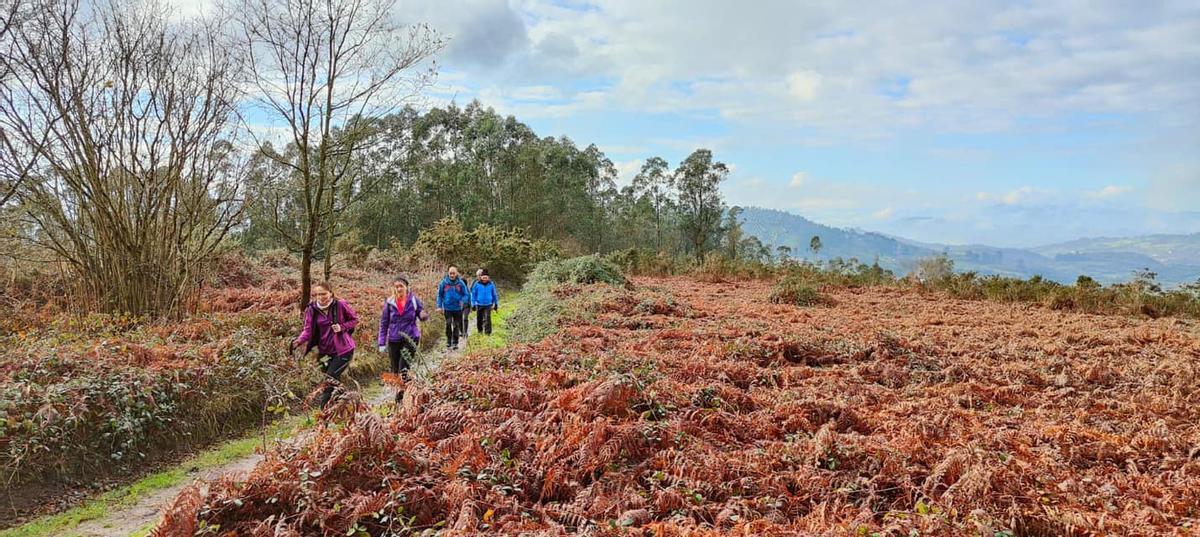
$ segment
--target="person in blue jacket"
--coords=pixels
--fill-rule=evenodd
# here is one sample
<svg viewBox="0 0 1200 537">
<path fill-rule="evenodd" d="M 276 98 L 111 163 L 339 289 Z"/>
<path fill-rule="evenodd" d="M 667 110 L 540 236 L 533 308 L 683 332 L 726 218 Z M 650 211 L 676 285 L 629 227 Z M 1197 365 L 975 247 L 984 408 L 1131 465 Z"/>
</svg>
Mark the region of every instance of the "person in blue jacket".
<svg viewBox="0 0 1200 537">
<path fill-rule="evenodd" d="M 499 308 L 498 293 L 495 284 L 491 281 L 487 269 L 480 269 L 476 282 L 471 287 L 471 298 L 472 308 L 475 312 L 476 318 L 477 333 L 491 335 L 492 331 L 491 322 L 492 312 Z"/>
<path fill-rule="evenodd" d="M 462 327 L 463 310 L 470 305 L 469 289 L 465 280 L 459 277 L 457 266 L 452 265 L 448 268 L 447 275 L 438 283 L 437 298 L 437 310 L 443 313 L 445 320 L 447 349 L 453 349 L 457 348 Z"/>
</svg>

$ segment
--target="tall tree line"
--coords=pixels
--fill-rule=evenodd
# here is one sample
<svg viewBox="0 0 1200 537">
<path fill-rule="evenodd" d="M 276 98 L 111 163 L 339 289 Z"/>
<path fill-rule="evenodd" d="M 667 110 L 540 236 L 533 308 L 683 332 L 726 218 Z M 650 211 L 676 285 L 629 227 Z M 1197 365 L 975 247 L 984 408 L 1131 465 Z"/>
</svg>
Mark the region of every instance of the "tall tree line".
<svg viewBox="0 0 1200 537">
<path fill-rule="evenodd" d="M 635 248 L 700 259 L 713 250 L 754 259 L 766 250 L 751 237 L 742 237 L 735 213 L 728 210 L 719 189 L 729 170 L 706 149 L 697 149 L 674 169 L 661 157 L 649 157 L 630 185 L 618 189 L 616 166 L 595 144 L 582 147 L 567 137 L 542 137 L 512 116 L 503 116 L 475 101 L 463 106 L 452 105 L 421 112 L 409 107 L 375 119 L 358 118 L 362 148 L 351 166 L 355 177 L 340 195 L 356 203 L 346 204 L 336 218 L 364 244 L 379 248 L 413 243 L 421 230 L 446 217 L 454 217 L 468 230 L 482 224 L 525 230 L 532 238 L 554 239 L 571 251 L 593 253 Z M 277 216 L 288 213 L 277 200 L 253 194 L 274 176 L 288 173 L 271 158 L 259 157 L 250 181 L 248 199 L 261 201 L 251 208 L 242 239 L 251 248 L 280 247 Z M 727 247 L 731 230 L 736 244 L 750 239 L 754 255 L 741 256 L 739 246 Z M 326 258 L 337 240 L 317 238 L 317 250 Z"/>
</svg>

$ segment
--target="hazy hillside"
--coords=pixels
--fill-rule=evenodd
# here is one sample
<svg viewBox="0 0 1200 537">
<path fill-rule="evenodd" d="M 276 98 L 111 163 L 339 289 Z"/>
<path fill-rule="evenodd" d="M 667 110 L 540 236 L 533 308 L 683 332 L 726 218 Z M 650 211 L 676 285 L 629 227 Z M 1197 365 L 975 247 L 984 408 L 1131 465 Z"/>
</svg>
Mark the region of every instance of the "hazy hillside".
<svg viewBox="0 0 1200 537">
<path fill-rule="evenodd" d="M 1033 250 L 1044 255 L 1051 256 L 1067 254 L 1085 254 L 1119 252 L 1125 252 L 1144 255 L 1164 264 L 1200 265 L 1200 233 L 1183 235 L 1153 235 L 1130 238 L 1088 238 L 1034 248 Z"/>
<path fill-rule="evenodd" d="M 952 245 L 930 244 L 873 232 L 837 228 L 816 223 L 798 215 L 770 209 L 746 208 L 743 214 L 745 231 L 758 237 L 766 243 L 791 247 L 796 258 L 814 258 L 807 245 L 813 235 L 821 236 L 823 247 L 818 258 L 851 257 L 868 262 L 878 258 L 880 264 L 899 273 L 907 272 L 916 260 L 944 252 L 953 259 L 957 269 L 1019 277 L 1041 276 L 1063 282 L 1072 282 L 1082 273 L 1106 283 L 1128 281 L 1133 271 L 1146 268 L 1157 273 L 1164 284 L 1171 285 L 1195 281 L 1200 275 L 1200 234 L 1182 235 L 1159 235 L 1130 238 L 1083 239 L 1031 249 L 1001 248 L 984 245 Z"/>
<path fill-rule="evenodd" d="M 836 257 L 855 258 L 867 262 L 878 259 L 880 264 L 890 269 L 904 271 L 914 259 L 938 254 L 939 250 L 931 249 L 896 239 L 879 233 L 837 228 L 816 223 L 801 216 L 777 210 L 747 207 L 743 214 L 745 232 L 756 236 L 765 243 L 775 246 L 786 246 L 792 249 L 792 256 L 796 258 L 815 258 L 828 259 Z M 822 247 L 818 257 L 809 252 L 809 242 L 814 235 L 821 237 Z"/>
</svg>

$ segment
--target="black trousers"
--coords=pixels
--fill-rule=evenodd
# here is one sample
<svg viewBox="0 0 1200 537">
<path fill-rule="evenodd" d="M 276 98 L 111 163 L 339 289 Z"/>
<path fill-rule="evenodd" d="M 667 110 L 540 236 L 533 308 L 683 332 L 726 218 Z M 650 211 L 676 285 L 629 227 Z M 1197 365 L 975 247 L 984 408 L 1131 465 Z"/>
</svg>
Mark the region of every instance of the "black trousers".
<svg viewBox="0 0 1200 537">
<path fill-rule="evenodd" d="M 444 314 L 446 326 L 446 340 L 447 346 L 452 347 L 457 346 L 459 341 L 459 337 L 463 327 L 463 311 L 453 311 L 445 310 Z"/>
<path fill-rule="evenodd" d="M 462 311 L 462 327 L 460 333 L 462 337 L 467 337 L 469 332 L 470 323 L 469 319 L 471 311 L 468 307 Z"/>
<path fill-rule="evenodd" d="M 415 358 L 419 344 L 419 339 L 411 339 L 406 337 L 399 342 L 389 342 L 387 346 L 391 367 L 392 374 L 400 374 L 406 381 L 409 377 L 408 372 Z"/>
<path fill-rule="evenodd" d="M 476 319 L 477 333 L 490 335 L 492 332 L 492 306 L 479 306 L 476 310 Z"/>
<path fill-rule="evenodd" d="M 319 355 L 317 359 L 322 360 L 322 370 L 328 378 L 339 381 L 343 373 L 347 370 L 353 355 L 354 350 L 352 350 L 340 356 L 326 355 Z M 333 385 L 327 385 L 319 398 L 319 405 L 323 409 L 329 401 L 335 389 Z"/>
</svg>

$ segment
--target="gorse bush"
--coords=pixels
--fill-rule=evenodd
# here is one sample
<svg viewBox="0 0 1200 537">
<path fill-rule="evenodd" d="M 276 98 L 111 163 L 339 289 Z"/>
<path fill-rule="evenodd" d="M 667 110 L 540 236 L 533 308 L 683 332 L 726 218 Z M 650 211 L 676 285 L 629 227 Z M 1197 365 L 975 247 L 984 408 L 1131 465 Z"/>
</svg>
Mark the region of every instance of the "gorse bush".
<svg viewBox="0 0 1200 537">
<path fill-rule="evenodd" d="M 931 257 L 918 260 L 913 267 L 910 276 L 922 284 L 931 285 L 937 285 L 954 276 L 954 263 L 949 257 L 943 254 L 938 256 Z"/>
<path fill-rule="evenodd" d="M 549 285 L 606 283 L 613 285 L 625 285 L 627 281 L 619 266 L 607 259 L 597 255 L 588 255 L 562 260 L 555 260 L 545 261 L 537 265 L 530 275 L 528 284 L 536 286 Z"/>
<path fill-rule="evenodd" d="M 457 219 L 447 218 L 439 221 L 430 228 L 422 231 L 417 240 L 407 252 L 409 260 L 414 263 L 433 262 L 440 265 L 455 264 L 466 273 L 472 275 L 477 267 L 486 267 L 494 280 L 522 282 L 533 267 L 542 261 L 559 257 L 562 251 L 551 241 L 540 239 L 530 239 L 519 230 L 502 228 L 483 224 L 470 231 L 464 230 Z"/>
<path fill-rule="evenodd" d="M 563 260 L 553 260 L 543 261 L 534 268 L 524 286 L 522 296 L 514 313 L 508 318 L 507 325 L 511 340 L 526 343 L 538 341 L 558 330 L 559 321 L 567 311 L 577 309 L 584 297 L 576 296 L 560 296 L 559 290 L 566 286 L 601 284 L 622 287 L 627 286 L 627 280 L 617 265 L 599 256 L 590 255 Z"/>
<path fill-rule="evenodd" d="M 1163 290 L 1156 282 L 1152 273 L 1137 273 L 1131 282 L 1105 287 L 1086 275 L 1079 276 L 1074 285 L 1066 285 L 1037 276 L 1025 279 L 994 275 L 980 276 L 973 272 L 949 274 L 929 284 L 927 288 L 939 290 L 957 298 L 1006 302 L 1036 303 L 1055 309 L 1104 314 L 1144 315 L 1150 317 L 1171 316 L 1200 317 L 1200 293 L 1193 292 L 1189 286 L 1171 290 Z"/>
<path fill-rule="evenodd" d="M 810 286 L 820 286 L 824 285 L 844 287 L 855 287 L 881 285 L 896 285 L 898 282 L 894 273 L 881 267 L 878 262 L 868 265 L 853 258 L 849 259 L 835 258 L 820 264 L 807 262 L 793 263 L 786 263 L 782 269 L 786 275 L 795 277 L 806 282 Z"/>
<path fill-rule="evenodd" d="M 809 285 L 805 278 L 801 274 L 792 273 L 784 276 L 773 288 L 769 298 L 772 303 L 779 304 L 789 304 L 803 306 L 811 306 L 822 302 L 822 298 L 818 291 Z"/>
<path fill-rule="evenodd" d="M 681 273 L 685 264 L 677 257 L 664 252 L 637 248 L 632 248 L 608 253 L 603 257 L 619 266 L 627 275 L 648 276 L 668 276 Z"/>
<path fill-rule="evenodd" d="M 31 478 L 47 473 L 59 476 L 87 475 L 111 465 L 137 464 L 154 449 L 219 432 L 225 424 L 257 417 L 267 399 L 303 389 L 316 378 L 315 374 L 301 375 L 295 364 L 280 360 L 275 348 L 277 341 L 271 334 L 242 328 L 227 337 L 212 332 L 202 336 L 206 341 L 164 347 L 151 332 L 125 333 L 122 342 L 102 345 L 90 351 L 90 361 L 77 353 L 88 347 L 86 340 L 64 344 L 51 337 L 34 343 L 20 356 L 7 356 L 11 372 L 0 386 L 0 458 L 8 475 Z M 182 351 L 194 345 L 201 353 L 216 355 L 208 360 Z M 190 361 L 190 367 L 168 367 L 168 363 Z M 112 360 L 132 362 L 124 367 L 111 367 Z"/>
<path fill-rule="evenodd" d="M 732 258 L 717 252 L 709 252 L 702 261 L 691 270 L 691 274 L 702 281 L 711 282 L 720 282 L 741 279 L 759 279 L 774 276 L 777 272 L 777 267 L 760 261 Z"/>
</svg>

